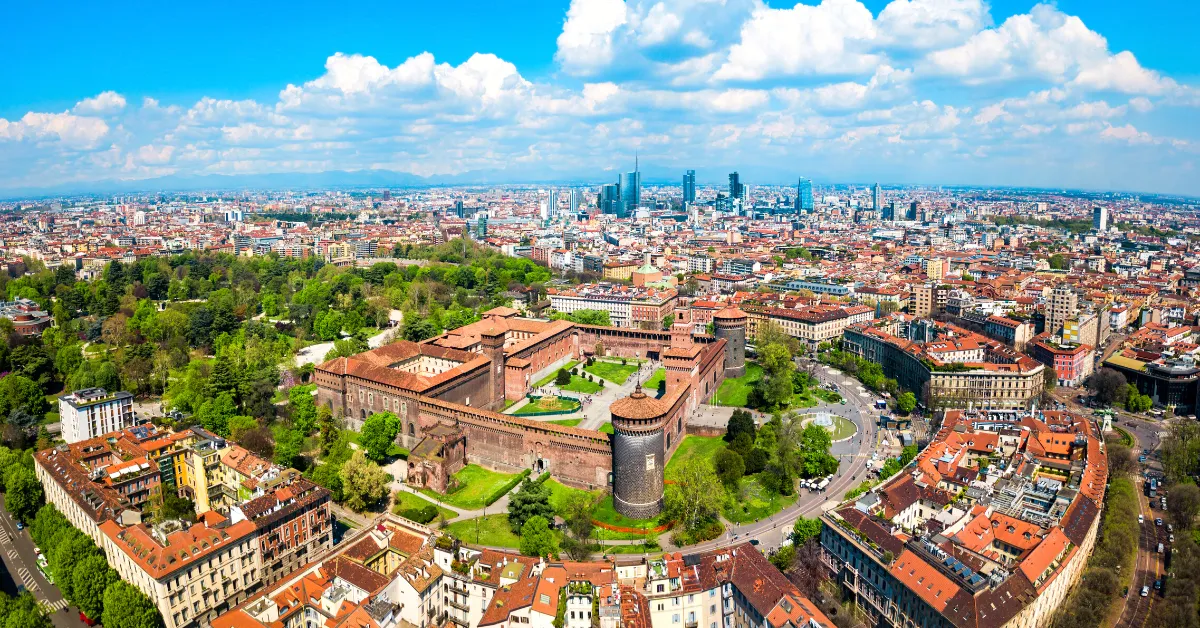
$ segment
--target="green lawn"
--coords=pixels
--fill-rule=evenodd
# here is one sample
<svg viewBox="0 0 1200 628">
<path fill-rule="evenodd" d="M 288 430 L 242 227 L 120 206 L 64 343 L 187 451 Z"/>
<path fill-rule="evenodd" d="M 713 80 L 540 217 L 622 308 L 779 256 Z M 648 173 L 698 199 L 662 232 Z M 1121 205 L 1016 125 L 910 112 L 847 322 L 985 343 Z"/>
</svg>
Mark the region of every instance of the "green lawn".
<svg viewBox="0 0 1200 628">
<path fill-rule="evenodd" d="M 509 528 L 507 514 L 498 514 L 455 522 L 447 525 L 445 531 L 456 538 L 467 543 L 498 547 L 518 548 L 520 540 Z"/>
<path fill-rule="evenodd" d="M 431 489 L 425 488 L 421 489 L 421 493 L 442 501 L 454 507 L 466 510 L 476 510 L 487 506 L 486 499 L 495 491 L 515 476 L 489 470 L 477 465 L 471 464 L 454 474 L 460 485 L 458 489 L 448 495 L 440 495 Z"/>
<path fill-rule="evenodd" d="M 714 398 L 717 405 L 737 407 L 747 407 L 748 396 L 755 383 L 763 377 L 763 368 L 756 363 L 746 362 L 746 375 L 738 378 L 728 378 L 723 381 Z"/>
<path fill-rule="evenodd" d="M 640 365 L 636 364 L 623 364 L 616 362 L 601 361 L 597 360 L 590 366 L 585 366 L 584 371 L 603 378 L 619 385 L 624 384 L 628 377 L 637 371 Z"/>
<path fill-rule="evenodd" d="M 588 381 L 582 377 L 572 375 L 571 381 L 568 385 L 559 387 L 561 390 L 575 392 L 583 394 L 593 394 L 599 392 L 603 389 L 603 385 L 598 383 Z"/>
<path fill-rule="evenodd" d="M 603 500 L 598 504 L 593 516 L 595 520 L 614 525 L 632 528 L 652 528 L 661 525 L 660 517 L 648 519 L 631 519 L 624 516 L 616 511 L 611 494 L 607 494 Z"/>
<path fill-rule="evenodd" d="M 719 450 L 725 446 L 724 440 L 720 437 L 706 437 L 687 435 L 667 464 L 665 470 L 665 477 L 672 478 L 674 470 L 680 468 L 686 460 L 695 457 L 711 460 Z"/>
<path fill-rule="evenodd" d="M 659 367 L 648 380 L 642 384 L 643 389 L 647 391 L 657 391 L 659 384 L 665 380 L 665 369 Z"/>
<path fill-rule="evenodd" d="M 651 549 L 640 544 L 634 545 L 607 545 L 601 547 L 601 551 L 608 554 L 648 554 L 653 556 L 663 553 L 662 547 L 655 547 Z"/>
<path fill-rule="evenodd" d="M 578 425 L 582 420 L 582 418 L 575 418 L 571 419 L 565 419 L 546 421 L 548 423 L 565 426 L 569 426 L 573 427 Z"/>
<path fill-rule="evenodd" d="M 778 512 L 796 501 L 798 495 L 781 496 L 765 489 L 759 483 L 757 477 L 752 476 L 741 479 L 738 491 L 730 491 L 730 498 L 722 512 L 728 521 L 739 524 L 760 520 Z"/>
<path fill-rule="evenodd" d="M 592 499 L 598 499 L 603 491 L 601 489 L 597 489 L 591 492 L 567 486 L 552 478 L 548 478 L 544 483 L 551 491 L 550 502 L 557 513 L 561 514 L 569 498 L 577 494 L 581 494 L 590 495 Z"/>
<path fill-rule="evenodd" d="M 610 434 L 614 434 L 614 430 L 611 422 L 605 422 L 597 431 L 604 433 Z"/>
<path fill-rule="evenodd" d="M 853 436 L 857 430 L 856 426 L 849 420 L 843 417 L 834 415 L 834 429 L 831 435 L 833 441 L 841 440 Z"/>
<path fill-rule="evenodd" d="M 538 381 L 533 386 L 535 389 L 546 385 L 553 381 L 559 369 L 556 369 L 549 374 Z M 568 362 L 561 367 L 569 371 L 579 364 L 579 362 L 573 360 Z"/>
<path fill-rule="evenodd" d="M 581 408 L 581 404 L 577 401 L 573 399 L 560 397 L 552 395 L 547 395 L 536 400 L 532 400 L 512 413 L 515 415 L 523 415 L 547 412 L 555 412 L 568 413 L 577 411 Z"/>
<path fill-rule="evenodd" d="M 421 508 L 430 505 L 437 507 L 439 513 L 448 519 L 454 518 L 459 514 L 455 511 L 441 506 L 438 506 L 434 503 L 410 492 L 401 490 L 396 492 L 395 497 L 395 504 L 392 511 L 397 514 L 405 510 L 415 508 Z"/>
</svg>

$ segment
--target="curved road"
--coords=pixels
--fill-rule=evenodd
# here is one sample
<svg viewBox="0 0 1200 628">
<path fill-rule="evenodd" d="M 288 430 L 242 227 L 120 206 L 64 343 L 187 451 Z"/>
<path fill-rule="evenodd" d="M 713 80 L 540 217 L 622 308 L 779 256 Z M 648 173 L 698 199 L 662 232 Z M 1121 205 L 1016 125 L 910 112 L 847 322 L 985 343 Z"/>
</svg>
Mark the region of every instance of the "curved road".
<svg viewBox="0 0 1200 628">
<path fill-rule="evenodd" d="M 1158 544 L 1163 543 L 1166 551 L 1170 551 L 1167 533 L 1164 526 L 1155 525 L 1155 518 L 1165 518 L 1165 511 L 1155 509 L 1155 503 L 1148 499 L 1143 488 L 1147 473 L 1161 473 L 1161 464 L 1153 456 L 1141 467 L 1144 471 L 1133 477 L 1137 492 L 1139 513 L 1143 515 L 1145 521 L 1139 527 L 1138 551 L 1135 564 L 1135 570 L 1128 593 L 1121 606 L 1121 613 L 1116 625 L 1122 627 L 1143 627 L 1160 592 L 1154 590 L 1154 583 L 1164 572 L 1163 555 L 1157 553 Z M 1159 431 L 1165 431 L 1164 425 L 1121 414 L 1117 427 L 1122 427 L 1134 437 L 1134 454 L 1141 455 L 1143 450 L 1149 450 L 1153 455 L 1160 445 Z M 1150 587 L 1150 592 L 1145 598 L 1140 595 L 1143 586 Z"/>
</svg>

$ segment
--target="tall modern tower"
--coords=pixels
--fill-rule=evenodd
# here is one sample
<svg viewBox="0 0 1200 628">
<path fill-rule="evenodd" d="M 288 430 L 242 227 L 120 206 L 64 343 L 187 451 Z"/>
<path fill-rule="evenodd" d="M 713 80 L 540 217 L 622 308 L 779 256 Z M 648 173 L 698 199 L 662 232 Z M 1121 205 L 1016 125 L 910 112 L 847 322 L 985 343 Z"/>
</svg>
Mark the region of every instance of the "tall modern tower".
<svg viewBox="0 0 1200 628">
<path fill-rule="evenodd" d="M 872 194 L 872 209 L 877 212 L 882 208 L 881 201 L 881 191 L 880 186 L 877 182 L 873 187 Z"/>
<path fill-rule="evenodd" d="M 689 203 L 694 203 L 696 198 L 695 189 L 695 170 L 686 170 L 683 179 L 682 187 L 683 193 L 683 202 L 685 205 Z"/>
<path fill-rule="evenodd" d="M 640 173 L 637 158 L 635 155 L 635 169 L 633 172 L 625 173 L 620 176 L 619 183 L 620 201 L 617 213 L 618 217 L 626 217 L 635 213 L 640 204 Z"/>
<path fill-rule="evenodd" d="M 801 177 L 798 182 L 795 204 L 796 208 L 796 213 L 812 213 L 815 209 L 812 184 L 808 178 Z"/>
<path fill-rule="evenodd" d="M 598 199 L 598 206 L 601 213 L 615 215 L 619 213 L 618 208 L 621 196 L 619 184 L 606 184 L 601 187 Z"/>
<path fill-rule="evenodd" d="M 546 218 L 553 220 L 553 219 L 557 217 L 558 209 L 558 203 L 557 192 L 555 189 L 551 188 L 548 193 Z"/>
<path fill-rule="evenodd" d="M 1108 214 L 1108 207 L 1096 206 L 1093 210 L 1093 230 L 1100 232 L 1105 232 L 1108 228 L 1109 217 Z"/>
<path fill-rule="evenodd" d="M 736 171 L 729 174 L 729 195 L 732 200 L 744 200 L 745 194 L 745 189 L 744 185 L 740 183 L 740 179 L 739 175 Z"/>
<path fill-rule="evenodd" d="M 572 188 L 569 192 L 569 210 L 572 215 L 572 220 L 578 212 L 579 192 L 577 189 Z"/>
</svg>

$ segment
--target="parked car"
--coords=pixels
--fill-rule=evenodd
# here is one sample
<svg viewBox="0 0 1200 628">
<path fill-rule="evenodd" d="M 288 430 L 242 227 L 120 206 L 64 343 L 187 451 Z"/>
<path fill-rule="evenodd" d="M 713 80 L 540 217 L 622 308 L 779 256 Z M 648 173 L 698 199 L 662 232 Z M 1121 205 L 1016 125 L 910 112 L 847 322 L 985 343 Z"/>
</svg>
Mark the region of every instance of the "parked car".
<svg viewBox="0 0 1200 628">
<path fill-rule="evenodd" d="M 1149 594 L 1150 590 L 1149 586 L 1143 586 L 1141 590 L 1141 597 L 1147 597 Z"/>
<path fill-rule="evenodd" d="M 1163 522 L 1161 518 L 1156 518 L 1155 522 L 1156 526 L 1162 526 Z"/>
<path fill-rule="evenodd" d="M 1138 515 L 1138 520 L 1139 524 L 1145 523 L 1144 522 L 1144 516 L 1141 514 Z"/>
</svg>

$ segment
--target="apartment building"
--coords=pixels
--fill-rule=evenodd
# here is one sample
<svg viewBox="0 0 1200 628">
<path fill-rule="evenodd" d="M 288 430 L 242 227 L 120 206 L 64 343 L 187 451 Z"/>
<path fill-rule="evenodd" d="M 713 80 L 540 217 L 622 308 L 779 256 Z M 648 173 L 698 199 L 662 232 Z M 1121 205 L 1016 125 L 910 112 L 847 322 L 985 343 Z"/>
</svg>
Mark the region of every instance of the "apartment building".
<svg viewBox="0 0 1200 628">
<path fill-rule="evenodd" d="M 551 302 L 551 307 L 558 312 L 568 314 L 581 310 L 593 310 L 608 311 L 612 326 L 647 329 L 661 329 L 663 319 L 674 312 L 678 293 L 673 289 L 631 287 L 606 283 L 580 285 L 563 289 L 549 288 L 547 292 Z"/>
<path fill-rule="evenodd" d="M 328 491 L 303 478 L 296 470 L 279 467 L 228 441 L 197 427 L 169 434 L 146 424 L 41 451 L 35 455 L 35 470 L 49 501 L 105 551 L 117 572 L 153 600 L 169 628 L 189 628 L 206 624 L 246 599 L 254 591 L 277 580 L 332 548 L 332 520 Z M 169 491 L 194 500 L 199 521 L 155 520 L 142 517 Z"/>
<path fill-rule="evenodd" d="M 88 388 L 59 397 L 59 410 L 63 440 L 68 444 L 94 438 L 100 435 L 122 430 L 134 424 L 133 397 L 130 393 L 122 391 L 111 393 L 102 388 Z"/>
<path fill-rule="evenodd" d="M 350 625 L 363 628 L 385 628 L 447 626 L 459 628 L 759 628 L 832 628 L 833 624 L 749 543 L 693 555 L 671 554 L 620 565 L 608 561 L 556 562 L 496 550 L 473 548 L 439 532 L 393 515 L 385 515 L 376 525 L 353 534 L 336 549 L 268 587 L 212 622 L 213 628 L 298 628 L 315 625 Z"/>
<path fill-rule="evenodd" d="M 1092 374 L 1095 361 L 1095 351 L 1091 345 L 1063 342 L 1044 333 L 1035 337 L 1027 347 L 1029 355 L 1045 365 L 1054 368 L 1058 386 L 1079 386 Z"/>
</svg>

